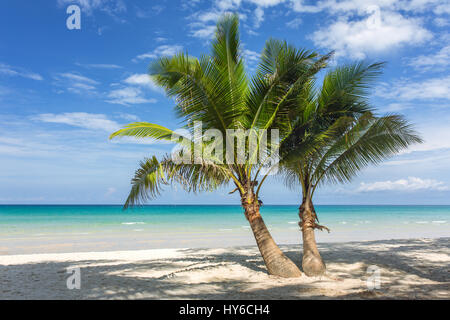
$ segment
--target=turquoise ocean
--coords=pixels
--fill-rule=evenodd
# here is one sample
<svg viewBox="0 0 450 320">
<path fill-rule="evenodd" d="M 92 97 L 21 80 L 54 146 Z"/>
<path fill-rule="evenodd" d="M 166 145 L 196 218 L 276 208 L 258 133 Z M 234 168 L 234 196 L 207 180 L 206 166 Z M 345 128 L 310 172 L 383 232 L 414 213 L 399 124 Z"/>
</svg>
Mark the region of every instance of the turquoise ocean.
<svg viewBox="0 0 450 320">
<path fill-rule="evenodd" d="M 124 211 L 120 206 L 102 205 L 3 205 L 0 208 L 0 254 L 17 254 L 145 249 L 166 248 L 219 247 L 254 245 L 255 243 L 249 226 L 239 206 L 213 205 L 151 205 Z M 450 206 L 347 206 L 317 205 L 316 209 L 321 223 L 331 229 L 331 233 L 317 231 L 317 239 L 321 242 L 338 242 L 393 239 L 450 237 Z M 301 236 L 298 225 L 298 206 L 276 206 L 266 205 L 261 208 L 262 215 L 277 243 L 284 244 L 297 244 L 301 242 Z"/>
</svg>

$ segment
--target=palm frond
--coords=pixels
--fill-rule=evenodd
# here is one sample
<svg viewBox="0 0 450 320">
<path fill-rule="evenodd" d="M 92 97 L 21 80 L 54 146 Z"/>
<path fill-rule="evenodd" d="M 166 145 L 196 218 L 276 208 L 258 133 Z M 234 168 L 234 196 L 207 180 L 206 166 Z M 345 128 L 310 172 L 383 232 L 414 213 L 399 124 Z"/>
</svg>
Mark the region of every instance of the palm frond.
<svg viewBox="0 0 450 320">
<path fill-rule="evenodd" d="M 231 179 L 229 170 L 226 166 L 204 161 L 201 163 L 181 163 L 173 161 L 171 157 L 166 155 L 160 162 L 155 156 L 141 161 L 139 167 L 131 181 L 132 186 L 123 209 L 141 204 L 160 195 L 163 186 L 178 183 L 188 192 L 212 191 L 223 185 L 227 184 Z"/>
<path fill-rule="evenodd" d="M 342 135 L 332 143 L 322 157 L 313 174 L 313 180 L 316 185 L 320 183 L 322 179 L 329 182 L 345 182 L 349 181 L 363 168 L 370 164 L 377 164 L 415 143 L 422 143 L 421 139 L 411 126 L 402 116 L 393 114 L 381 117 L 375 117 L 371 114 L 367 113 L 359 119 L 353 127 Z"/>
<path fill-rule="evenodd" d="M 165 127 L 159 125 L 146 122 L 136 122 L 125 125 L 125 127 L 113 133 L 109 137 L 109 139 L 120 137 L 129 136 L 139 138 L 152 138 L 158 140 L 167 140 L 169 141 L 173 138 L 178 138 L 182 136 Z"/>
<path fill-rule="evenodd" d="M 124 209 L 127 209 L 128 207 L 137 205 L 155 197 L 159 195 L 163 185 L 167 184 L 165 177 L 163 164 L 160 163 L 154 155 L 152 158 L 141 161 L 139 167 L 136 171 L 134 176 L 131 181 L 132 187 L 130 192 L 124 205 Z"/>
<path fill-rule="evenodd" d="M 281 129 L 286 122 L 283 120 L 292 108 L 296 107 L 295 101 L 299 93 L 302 89 L 312 78 L 319 70 L 326 66 L 326 62 L 330 57 L 330 55 L 319 57 L 317 53 L 305 50 L 298 50 L 284 42 L 271 39 L 266 43 L 256 75 L 253 77 L 248 99 L 249 114 L 251 127 L 268 128 L 271 126 Z"/>
<path fill-rule="evenodd" d="M 317 98 L 318 106 L 321 113 L 337 113 L 337 116 L 348 114 L 351 112 L 361 114 L 371 109 L 368 104 L 367 99 L 371 83 L 381 74 L 384 63 L 378 63 L 368 64 L 364 62 L 358 62 L 356 63 L 337 67 L 328 73 L 324 78 L 322 87 Z"/>
</svg>

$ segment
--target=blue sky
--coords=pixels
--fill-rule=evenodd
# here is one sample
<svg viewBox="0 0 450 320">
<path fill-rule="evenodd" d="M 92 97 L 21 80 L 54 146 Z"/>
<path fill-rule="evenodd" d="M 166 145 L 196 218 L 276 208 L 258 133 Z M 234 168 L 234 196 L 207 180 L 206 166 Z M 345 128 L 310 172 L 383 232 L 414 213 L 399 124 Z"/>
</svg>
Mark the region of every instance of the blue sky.
<svg viewBox="0 0 450 320">
<path fill-rule="evenodd" d="M 385 71 L 372 92 L 372 103 L 382 113 L 401 112 L 414 124 L 425 140 L 424 144 L 418 145 L 376 167 L 367 168 L 349 184 L 323 187 L 315 197 L 318 204 L 450 204 L 450 36 L 450 1 L 427 0 L 397 1 L 334 0 L 312 1 L 287 0 L 163 1 L 80 0 L 49 0 L 43 1 L 19 0 L 0 2 L 0 203 L 34 204 L 43 203 L 91 204 L 100 203 L 123 203 L 129 190 L 129 182 L 140 159 L 153 154 L 159 155 L 170 150 L 171 146 L 158 143 L 139 143 L 130 140 L 108 141 L 108 135 L 124 124 L 138 120 L 157 123 L 176 129 L 179 125 L 172 112 L 173 103 L 145 76 L 150 59 L 184 50 L 195 56 L 209 52 L 209 43 L 217 17 L 227 11 L 239 12 L 241 21 L 241 40 L 249 71 L 254 70 L 265 41 L 270 37 L 284 39 L 297 46 L 326 52 L 336 50 L 335 64 L 362 59 L 388 62 Z M 169 188 L 154 203 L 210 203 L 238 204 L 237 195 L 230 196 L 227 189 L 200 195 L 185 194 L 179 187 Z M 262 200 L 267 204 L 294 204 L 299 202 L 298 191 L 286 189 L 281 180 L 271 179 L 262 192 Z M 67 30 L 67 6 L 77 3 L 81 9 L 81 30 Z"/>
</svg>

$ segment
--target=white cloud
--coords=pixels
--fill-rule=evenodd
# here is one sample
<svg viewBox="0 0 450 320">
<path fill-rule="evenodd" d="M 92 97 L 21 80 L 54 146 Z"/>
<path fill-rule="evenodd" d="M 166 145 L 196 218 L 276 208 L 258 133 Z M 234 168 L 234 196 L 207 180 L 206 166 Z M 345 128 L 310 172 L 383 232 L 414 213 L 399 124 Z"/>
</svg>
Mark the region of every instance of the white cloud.
<svg viewBox="0 0 450 320">
<path fill-rule="evenodd" d="M 412 107 L 410 104 L 406 103 L 401 103 L 393 102 L 395 103 L 390 103 L 384 106 L 380 106 L 380 111 L 383 112 L 396 112 L 404 110 L 409 109 Z"/>
<path fill-rule="evenodd" d="M 393 48 L 408 45 L 416 45 L 421 44 L 432 38 L 432 34 L 421 26 L 420 20 L 413 18 L 406 18 L 398 13 L 392 12 L 384 12 L 379 15 L 379 19 L 373 15 L 363 19 L 355 20 L 348 17 L 342 17 L 330 25 L 314 32 L 311 37 L 315 45 L 324 48 L 336 50 L 336 56 L 348 56 L 359 59 L 365 58 L 367 53 L 371 52 L 385 52 Z"/>
<path fill-rule="evenodd" d="M 287 22 L 286 23 L 285 25 L 289 28 L 294 29 L 298 29 L 302 22 L 302 19 L 300 18 L 296 18 L 292 20 Z"/>
<path fill-rule="evenodd" d="M 428 55 L 423 55 L 413 58 L 409 63 L 409 65 L 415 67 L 413 68 L 424 70 L 424 71 L 434 67 L 446 67 L 450 65 L 450 44 L 441 49 L 436 53 Z"/>
<path fill-rule="evenodd" d="M 119 69 L 124 68 L 120 66 L 115 64 L 86 64 L 76 63 L 76 65 L 86 68 L 91 69 L 89 68 L 102 69 Z"/>
<path fill-rule="evenodd" d="M 215 25 L 204 26 L 204 25 L 196 23 L 189 24 L 191 25 L 189 26 L 196 29 L 191 32 L 191 36 L 198 38 L 208 39 L 212 37 L 214 34 L 216 27 Z"/>
<path fill-rule="evenodd" d="M 246 0 L 249 2 L 261 7 L 266 7 L 264 8 L 275 6 L 281 3 L 285 2 L 285 0 Z"/>
<path fill-rule="evenodd" d="M 37 73 L 29 72 L 20 68 L 16 68 L 8 65 L 6 64 L 0 63 L 0 74 L 2 74 L 10 76 L 17 76 L 34 80 L 38 80 L 39 81 L 43 80 L 43 77 Z"/>
<path fill-rule="evenodd" d="M 107 118 L 107 116 L 103 114 L 96 114 L 81 112 L 74 112 L 72 113 L 66 113 L 56 114 L 50 113 L 40 114 L 36 116 L 32 117 L 32 120 L 44 122 L 49 123 L 56 123 L 65 124 L 77 127 L 94 130 L 103 130 L 108 132 L 112 132 L 118 130 L 121 126 L 116 122 Z"/>
<path fill-rule="evenodd" d="M 252 71 L 256 69 L 256 67 L 260 60 L 261 55 L 258 53 L 254 51 L 248 49 L 244 49 L 242 52 L 243 57 L 247 68 Z"/>
<path fill-rule="evenodd" d="M 385 181 L 381 181 L 370 183 L 366 183 L 362 182 L 357 190 L 357 191 L 362 192 L 385 191 L 410 191 L 425 190 L 446 191 L 450 189 L 442 182 L 432 179 L 423 179 L 415 177 L 409 177 L 406 179 L 401 179 L 393 181 L 389 180 Z"/>
<path fill-rule="evenodd" d="M 136 11 L 136 16 L 139 18 L 144 19 L 148 19 L 152 17 L 153 16 L 159 15 L 166 7 L 161 5 L 155 5 L 148 8 L 142 8 L 135 5 L 134 8 L 135 13 Z"/>
<path fill-rule="evenodd" d="M 162 56 L 172 56 L 179 52 L 183 49 L 183 47 L 179 45 L 161 45 L 153 50 L 153 51 L 142 54 L 137 56 L 133 61 L 135 61 L 147 59 L 155 59 Z"/>
<path fill-rule="evenodd" d="M 405 101 L 416 100 L 439 99 L 450 100 L 450 76 L 426 79 L 419 81 L 413 81 L 410 79 L 401 80 L 395 83 L 387 84 L 386 83 L 379 86 L 376 90 L 376 95 L 386 98 L 392 98 Z"/>
<path fill-rule="evenodd" d="M 66 73 L 60 73 L 54 76 L 54 84 L 59 87 L 63 87 L 66 90 L 72 93 L 81 94 L 96 94 L 96 86 L 100 83 L 97 81 L 89 78 L 77 73 L 72 73 L 68 72 Z"/>
<path fill-rule="evenodd" d="M 98 82 L 94 80 L 84 76 L 78 74 L 72 73 L 62 73 L 58 76 L 77 82 L 83 82 L 95 85 L 96 84 L 98 84 Z"/>
<path fill-rule="evenodd" d="M 259 28 L 261 24 L 264 20 L 264 12 L 263 8 L 258 6 L 253 12 L 255 20 L 254 26 L 257 30 Z"/>
<path fill-rule="evenodd" d="M 120 112 L 121 113 L 117 113 L 117 117 L 120 117 L 118 118 L 124 119 L 128 121 L 135 121 L 133 122 L 139 121 L 139 117 L 135 115 L 126 113 L 122 113 Z"/>
<path fill-rule="evenodd" d="M 148 74 L 133 74 L 124 80 L 125 83 L 132 85 L 136 85 L 149 88 L 150 89 L 154 91 L 159 93 L 163 93 L 163 90 L 154 83 Z"/>
<path fill-rule="evenodd" d="M 433 121 L 422 121 L 418 124 L 421 126 L 417 128 L 420 134 L 424 141 L 424 143 L 420 144 L 416 144 L 408 148 L 404 153 L 409 153 L 417 151 L 425 152 L 428 151 L 435 151 L 439 153 L 443 152 L 446 150 L 450 150 L 450 132 L 448 124 L 450 121 L 449 117 L 443 117 L 442 115 L 436 119 L 433 119 Z"/>
<path fill-rule="evenodd" d="M 58 0 L 59 7 L 64 7 L 69 5 L 76 4 L 80 6 L 83 13 L 90 15 L 96 10 L 104 12 L 112 16 L 114 16 L 119 13 L 126 12 L 127 8 L 123 0 Z"/>
<path fill-rule="evenodd" d="M 205 39 L 210 39 L 214 34 L 218 18 L 222 15 L 226 13 L 234 12 L 238 13 L 241 21 L 245 21 L 247 18 L 246 12 L 251 12 L 250 16 L 253 18 L 253 28 L 258 29 L 264 20 L 265 13 L 265 9 L 276 6 L 286 1 L 284 0 L 217 0 L 212 3 L 211 8 L 196 13 L 188 17 L 189 23 L 188 25 L 191 30 L 190 35 L 194 37 Z M 252 35 L 258 34 L 247 25 L 243 25 L 248 28 L 247 32 Z"/>
<path fill-rule="evenodd" d="M 117 189 L 114 187 L 108 187 L 106 192 L 105 195 L 106 197 L 107 195 L 107 197 L 112 195 L 117 192 Z"/>
<path fill-rule="evenodd" d="M 439 27 L 445 27 L 450 25 L 450 23 L 448 19 L 444 18 L 438 18 L 440 17 L 433 19 L 434 24 L 438 26 Z"/>
<path fill-rule="evenodd" d="M 290 0 L 290 3 L 293 10 L 297 12 L 308 13 L 315 13 L 325 11 L 331 14 L 354 13 L 362 14 L 367 11 L 368 7 L 372 6 L 376 6 L 382 10 L 402 11 L 418 13 L 428 11 L 432 11 L 436 14 L 448 13 L 448 0 L 326 0 L 316 1 L 294 0 Z"/>
<path fill-rule="evenodd" d="M 255 63 L 259 62 L 261 54 L 260 56 L 260 54 L 256 52 L 251 50 L 245 49 L 244 51 L 243 49 L 244 58 L 249 62 Z"/>
<path fill-rule="evenodd" d="M 111 91 L 108 95 L 109 100 L 107 102 L 115 104 L 127 105 L 131 104 L 154 103 L 157 101 L 154 99 L 147 99 L 140 88 L 132 87 L 126 87 Z"/>
</svg>

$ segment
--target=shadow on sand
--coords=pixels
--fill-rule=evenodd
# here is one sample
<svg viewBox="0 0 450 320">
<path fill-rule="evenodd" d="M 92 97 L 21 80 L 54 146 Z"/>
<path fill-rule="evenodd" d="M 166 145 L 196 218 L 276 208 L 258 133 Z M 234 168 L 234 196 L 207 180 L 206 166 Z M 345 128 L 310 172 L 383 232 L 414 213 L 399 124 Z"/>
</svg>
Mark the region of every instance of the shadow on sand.
<svg viewBox="0 0 450 320">
<path fill-rule="evenodd" d="M 181 257 L 153 260 L 146 260 L 144 255 L 140 261 L 106 260 L 91 260 L 59 262 L 51 261 L 36 263 L 9 265 L 0 265 L 0 299 L 203 299 L 327 299 L 331 298 L 346 299 L 396 299 L 437 299 L 450 297 L 450 237 L 432 240 L 395 240 L 347 243 L 332 243 L 319 245 L 322 255 L 327 264 L 327 277 L 321 279 L 304 277 L 297 279 L 281 279 L 269 276 L 255 247 L 228 248 L 219 252 L 213 249 L 183 249 Z M 381 269 L 382 286 L 379 290 L 369 291 L 365 285 L 368 276 L 366 268 L 371 265 L 375 265 Z M 81 267 L 81 290 L 67 290 L 66 282 L 69 275 L 66 268 Z M 281 248 L 297 265 L 301 265 L 300 246 L 281 246 Z M 343 288 L 338 286 L 342 283 L 349 283 Z M 239 271 L 244 270 L 249 276 Z"/>
</svg>

